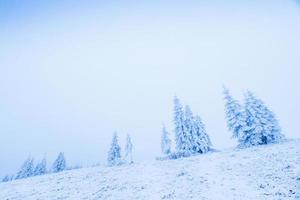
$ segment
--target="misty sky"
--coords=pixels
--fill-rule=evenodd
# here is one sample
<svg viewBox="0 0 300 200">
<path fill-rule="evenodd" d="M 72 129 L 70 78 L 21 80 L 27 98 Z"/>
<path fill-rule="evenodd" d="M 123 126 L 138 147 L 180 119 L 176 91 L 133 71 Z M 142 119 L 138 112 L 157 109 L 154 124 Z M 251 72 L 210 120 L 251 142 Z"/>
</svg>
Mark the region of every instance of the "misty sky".
<svg viewBox="0 0 300 200">
<path fill-rule="evenodd" d="M 225 1 L 172 1 L 113 1 L 76 1 L 48 1 L 5 1 L 0 2 L 0 175 L 16 172 L 22 163 L 29 155 L 39 161 L 46 153 L 49 166 L 60 151 L 64 151 L 69 165 L 79 164 L 87 166 L 98 163 L 105 164 L 107 153 L 113 132 L 118 131 L 120 144 L 124 146 L 126 134 L 131 134 L 134 147 L 134 157 L 135 161 L 152 160 L 160 154 L 160 138 L 162 123 L 166 124 L 168 130 L 173 132 L 173 98 L 176 94 L 184 104 L 189 104 L 193 112 L 201 116 L 215 148 L 220 149 L 235 146 L 235 141 L 227 130 L 224 118 L 224 103 L 222 97 L 222 84 L 226 85 L 237 99 L 243 101 L 243 92 L 249 88 L 274 111 L 279 120 L 285 135 L 290 138 L 300 137 L 300 77 L 300 4 L 296 1 Z"/>
</svg>

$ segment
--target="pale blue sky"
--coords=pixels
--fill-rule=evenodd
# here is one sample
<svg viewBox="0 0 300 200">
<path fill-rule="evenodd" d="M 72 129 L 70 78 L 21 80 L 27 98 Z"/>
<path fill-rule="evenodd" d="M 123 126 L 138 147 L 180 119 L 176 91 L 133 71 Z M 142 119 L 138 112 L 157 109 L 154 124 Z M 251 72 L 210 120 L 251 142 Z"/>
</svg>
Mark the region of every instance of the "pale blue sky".
<svg viewBox="0 0 300 200">
<path fill-rule="evenodd" d="M 124 147 L 126 133 L 130 133 L 135 147 L 134 158 L 139 161 L 152 159 L 160 153 L 160 146 L 161 123 L 165 123 L 169 131 L 173 131 L 172 120 L 172 101 L 175 94 L 195 112 L 202 117 L 215 148 L 226 148 L 236 145 L 226 127 L 222 94 L 222 84 L 226 85 L 239 100 L 243 100 L 243 91 L 249 89 L 256 93 L 276 114 L 280 121 L 284 134 L 291 138 L 299 137 L 300 129 L 300 110 L 298 105 L 300 101 L 299 77 L 300 41 L 300 4 L 295 1 L 280 1 L 230 1 L 225 3 L 221 1 L 183 1 L 122 2 L 92 2 L 52 1 L 40 3 L 35 1 L 0 1 L 0 133 L 1 137 L 0 154 L 0 175 L 16 172 L 28 154 L 39 160 L 46 152 L 49 162 L 53 160 L 59 151 L 64 151 L 70 164 L 90 165 L 94 163 L 104 164 L 113 131 L 119 131 L 120 141 Z"/>
</svg>

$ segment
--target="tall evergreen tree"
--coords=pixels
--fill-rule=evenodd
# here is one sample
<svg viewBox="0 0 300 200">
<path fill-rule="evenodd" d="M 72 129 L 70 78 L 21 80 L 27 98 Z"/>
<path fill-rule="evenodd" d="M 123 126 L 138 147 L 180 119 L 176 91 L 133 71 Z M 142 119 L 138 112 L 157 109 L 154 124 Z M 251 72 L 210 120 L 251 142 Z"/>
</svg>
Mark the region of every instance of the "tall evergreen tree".
<svg viewBox="0 0 300 200">
<path fill-rule="evenodd" d="M 127 163 L 132 164 L 133 162 L 132 154 L 133 146 L 131 140 L 131 138 L 129 134 L 128 133 L 126 139 L 125 154 L 125 159 Z"/>
<path fill-rule="evenodd" d="M 163 125 L 161 139 L 161 150 L 163 154 L 167 155 L 171 153 L 171 142 L 169 134 L 166 129 L 165 125 Z"/>
<path fill-rule="evenodd" d="M 246 127 L 246 119 L 245 112 L 243 108 L 238 101 L 233 98 L 229 92 L 229 90 L 228 89 L 224 87 L 223 89 L 225 104 L 225 112 L 227 121 L 227 125 L 230 131 L 232 131 L 233 137 L 238 139 L 238 141 L 241 145 L 243 143 L 244 131 Z"/>
<path fill-rule="evenodd" d="M 63 152 L 60 152 L 58 156 L 54 162 L 52 166 L 52 171 L 55 173 L 62 171 L 66 169 L 66 160 Z"/>
<path fill-rule="evenodd" d="M 247 127 L 245 131 L 244 137 L 242 138 L 244 142 L 242 146 L 250 146 L 266 144 L 279 142 L 283 140 L 284 136 L 282 135 L 280 127 L 276 118 L 273 112 L 267 108 L 263 101 L 254 96 L 249 90 L 245 95 L 245 105 L 246 119 Z"/>
<path fill-rule="evenodd" d="M 46 158 L 44 157 L 36 166 L 34 170 L 34 174 L 35 176 L 37 175 L 41 175 L 46 173 Z"/>
<path fill-rule="evenodd" d="M 194 152 L 195 140 L 196 140 L 198 136 L 197 137 L 197 132 L 195 124 L 195 120 L 192 112 L 189 106 L 187 105 L 186 104 L 185 111 L 185 119 L 184 123 L 186 140 L 185 141 L 187 148 L 188 154 L 196 153 Z"/>
<path fill-rule="evenodd" d="M 24 162 L 20 170 L 17 174 L 15 178 L 15 179 L 19 179 L 26 178 L 32 176 L 33 176 L 34 163 L 33 158 L 28 157 Z"/>
<path fill-rule="evenodd" d="M 121 149 L 118 143 L 118 138 L 117 133 L 114 133 L 110 149 L 108 153 L 108 157 L 107 160 L 109 166 L 113 166 L 122 164 L 121 155 Z"/>
<path fill-rule="evenodd" d="M 176 152 L 185 156 L 189 155 L 190 147 L 188 140 L 188 137 L 185 125 L 185 120 L 184 111 L 182 106 L 178 98 L 175 95 L 174 100 L 174 120 L 175 128 L 174 133 L 175 131 Z"/>
</svg>

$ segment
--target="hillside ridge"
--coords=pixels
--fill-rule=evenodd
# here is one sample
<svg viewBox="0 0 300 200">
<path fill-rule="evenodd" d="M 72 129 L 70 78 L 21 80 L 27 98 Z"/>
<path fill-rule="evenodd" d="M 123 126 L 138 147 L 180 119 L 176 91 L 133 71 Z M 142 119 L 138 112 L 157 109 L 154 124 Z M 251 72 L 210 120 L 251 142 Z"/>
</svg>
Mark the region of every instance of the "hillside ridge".
<svg viewBox="0 0 300 200">
<path fill-rule="evenodd" d="M 57 199 L 91 199 L 96 200 L 101 199 L 119 199 L 202 199 L 246 199 L 295 199 L 300 198 L 300 139 L 293 139 L 280 144 L 275 144 L 243 149 L 229 149 L 181 159 L 135 163 L 131 165 L 126 165 L 115 167 L 94 167 L 65 171 L 60 173 L 44 175 L 21 180 L 17 180 L 5 183 L 0 183 L 0 199 L 6 200 Z"/>
</svg>

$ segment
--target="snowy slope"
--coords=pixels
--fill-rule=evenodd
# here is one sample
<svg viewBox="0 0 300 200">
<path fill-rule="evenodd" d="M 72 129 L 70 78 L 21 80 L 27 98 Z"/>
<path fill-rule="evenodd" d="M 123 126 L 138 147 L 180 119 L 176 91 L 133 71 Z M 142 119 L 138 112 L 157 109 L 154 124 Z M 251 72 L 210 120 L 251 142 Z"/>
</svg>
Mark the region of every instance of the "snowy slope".
<svg viewBox="0 0 300 200">
<path fill-rule="evenodd" d="M 128 166 L 112 167 L 99 167 L 87 168 L 69 171 L 5 183 L 0 183 L 0 200 L 25 200 L 30 199 L 35 200 L 42 199 L 107 199 L 111 200 L 118 199 L 148 199 L 152 200 L 161 199 L 211 199 L 215 200 L 226 199 L 298 199 L 300 190 L 300 140 L 293 140 L 280 144 L 264 146 L 241 150 L 228 150 L 176 160 L 160 161 L 154 161 L 150 163 L 139 163 Z"/>
</svg>

